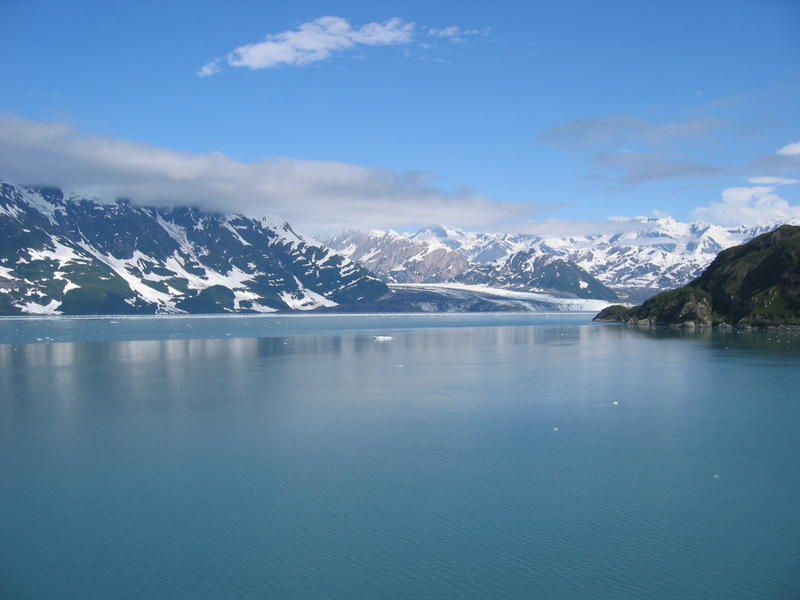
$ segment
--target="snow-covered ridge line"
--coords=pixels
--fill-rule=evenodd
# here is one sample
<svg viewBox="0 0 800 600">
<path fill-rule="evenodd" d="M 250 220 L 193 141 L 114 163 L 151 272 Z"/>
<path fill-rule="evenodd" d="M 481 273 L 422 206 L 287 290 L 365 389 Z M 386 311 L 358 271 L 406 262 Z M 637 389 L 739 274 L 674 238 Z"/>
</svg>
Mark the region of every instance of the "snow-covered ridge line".
<svg viewBox="0 0 800 600">
<path fill-rule="evenodd" d="M 298 235 L 287 222 L 274 218 L 253 219 L 242 215 L 207 213 L 193 207 L 159 208 L 137 206 L 125 201 L 103 203 L 91 198 L 66 195 L 58 189 L 21 187 L 0 182 L 0 314 L 143 313 L 244 312 L 261 313 L 288 310 L 305 311 L 377 297 L 387 292 L 386 286 L 361 267 L 327 247 Z"/>
<path fill-rule="evenodd" d="M 403 233 L 375 231 L 368 233 L 346 232 L 328 239 L 328 244 L 371 269 L 385 276 L 389 282 L 408 283 L 457 281 L 457 276 L 476 266 L 485 270 L 501 269 L 513 261 L 513 257 L 525 251 L 531 258 L 537 255 L 558 257 L 570 262 L 625 298 L 629 294 L 647 294 L 684 285 L 701 273 L 721 250 L 745 242 L 782 224 L 724 227 L 704 222 L 682 223 L 670 217 L 638 217 L 631 223 L 621 224 L 618 232 L 603 232 L 569 236 L 543 236 L 527 234 L 469 232 L 446 226 L 425 227 L 414 233 Z"/>
</svg>

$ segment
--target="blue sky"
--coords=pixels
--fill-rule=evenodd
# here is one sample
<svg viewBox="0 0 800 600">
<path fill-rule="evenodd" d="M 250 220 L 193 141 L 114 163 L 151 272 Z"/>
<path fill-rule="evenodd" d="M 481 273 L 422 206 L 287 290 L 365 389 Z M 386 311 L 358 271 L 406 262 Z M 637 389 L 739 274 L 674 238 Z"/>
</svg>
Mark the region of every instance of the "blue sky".
<svg viewBox="0 0 800 600">
<path fill-rule="evenodd" d="M 255 213 L 277 212 L 312 229 L 326 225 L 409 228 L 438 220 L 473 229 L 535 229 L 543 223 L 601 221 L 610 217 L 661 214 L 731 223 L 760 216 L 798 218 L 800 164 L 800 92 L 800 2 L 788 0 L 677 2 L 228 2 L 45 2 L 6 0 L 1 4 L 0 69 L 4 86 L 0 99 L 0 174 L 23 183 L 47 183 L 150 202 L 188 202 Z"/>
</svg>

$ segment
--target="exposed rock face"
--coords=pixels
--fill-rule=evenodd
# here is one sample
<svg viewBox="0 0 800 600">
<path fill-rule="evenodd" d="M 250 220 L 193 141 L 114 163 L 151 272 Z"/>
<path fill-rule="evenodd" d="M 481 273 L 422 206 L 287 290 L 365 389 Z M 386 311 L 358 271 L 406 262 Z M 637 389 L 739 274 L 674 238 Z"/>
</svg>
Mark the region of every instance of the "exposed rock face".
<svg viewBox="0 0 800 600">
<path fill-rule="evenodd" d="M 577 298 L 590 298 L 614 301 L 620 299 L 617 294 L 574 263 L 563 258 L 543 253 L 535 249 L 529 249 L 512 254 L 505 262 L 495 266 L 478 266 L 456 277 L 457 281 L 472 284 L 480 284 L 515 290 L 534 290 Z"/>
<path fill-rule="evenodd" d="M 438 283 L 451 281 L 471 267 L 469 261 L 459 253 L 441 244 L 432 244 L 408 238 L 392 231 L 375 231 L 368 233 L 348 232 L 329 238 L 325 243 L 342 254 L 392 283 Z"/>
<path fill-rule="evenodd" d="M 684 287 L 657 295 L 639 306 L 628 309 L 617 305 L 603 310 L 594 319 L 604 321 L 618 321 L 637 324 L 699 326 L 727 325 L 732 326 L 800 326 L 800 226 L 784 225 L 771 232 L 759 236 L 745 244 L 722 251 L 702 275 Z"/>
<path fill-rule="evenodd" d="M 601 310 L 593 319 L 593 321 L 608 322 L 624 322 L 624 319 L 629 309 L 628 307 L 621 305 L 611 305 Z"/>
<path fill-rule="evenodd" d="M 619 231 L 573 236 L 541 236 L 524 234 L 467 232 L 444 226 L 426 227 L 412 234 L 378 231 L 367 233 L 351 232 L 330 238 L 326 243 L 372 270 L 389 282 L 430 282 L 494 280 L 491 284 L 497 286 L 502 274 L 491 275 L 490 270 L 499 271 L 516 254 L 530 251 L 562 259 L 578 267 L 627 302 L 640 302 L 662 291 L 679 287 L 698 277 L 722 249 L 743 243 L 779 225 L 724 227 L 702 222 L 682 223 L 665 216 L 661 218 L 638 218 L 620 225 Z M 569 294 L 575 292 L 568 278 L 563 282 L 551 282 L 548 288 Z M 422 261 L 423 256 L 441 249 L 432 266 Z M 475 269 L 478 273 L 461 275 Z M 466 266 L 459 256 L 469 262 Z"/>
<path fill-rule="evenodd" d="M 329 238 L 326 243 L 348 257 L 381 276 L 390 283 L 439 283 L 454 282 L 485 285 L 507 289 L 544 292 L 569 297 L 610 300 L 619 300 L 618 295 L 568 258 L 548 253 L 539 248 L 524 248 L 527 236 L 478 234 L 478 239 L 469 241 L 469 234 L 445 227 L 425 228 L 410 236 L 392 232 L 375 231 L 368 233 L 348 232 Z"/>
<path fill-rule="evenodd" d="M 376 299 L 389 292 L 387 286 L 362 267 L 322 245 L 304 240 L 286 222 L 235 215 L 213 214 L 189 207 L 168 209 L 136 206 L 128 202 L 101 203 L 84 197 L 66 197 L 60 190 L 22 188 L 0 181 L 0 314 L 114 314 L 170 312 L 267 312 L 292 309 L 303 310 Z"/>
</svg>

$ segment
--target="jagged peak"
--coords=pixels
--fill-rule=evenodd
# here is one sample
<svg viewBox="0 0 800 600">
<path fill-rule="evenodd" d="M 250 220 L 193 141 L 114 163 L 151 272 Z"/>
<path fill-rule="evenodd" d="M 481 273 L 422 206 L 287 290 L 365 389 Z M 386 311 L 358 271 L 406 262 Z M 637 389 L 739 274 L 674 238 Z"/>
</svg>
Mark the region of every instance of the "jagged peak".
<svg viewBox="0 0 800 600">
<path fill-rule="evenodd" d="M 196 207 L 145 207 L 121 201 L 100 204 L 84 197 L 72 197 L 63 207 L 47 202 L 47 196 L 60 203 L 64 197 L 54 191 L 13 186 L 13 192 L 3 183 L 0 217 L 15 244 L 0 246 L 1 278 L 14 284 L 0 288 L 0 311 L 7 313 L 70 314 L 184 312 L 269 312 L 277 310 L 308 310 L 382 296 L 389 289 L 364 269 L 313 240 L 301 238 L 286 221 L 271 217 L 259 219 L 236 213 L 211 213 Z M 220 235 L 218 227 L 230 230 L 235 239 Z"/>
</svg>

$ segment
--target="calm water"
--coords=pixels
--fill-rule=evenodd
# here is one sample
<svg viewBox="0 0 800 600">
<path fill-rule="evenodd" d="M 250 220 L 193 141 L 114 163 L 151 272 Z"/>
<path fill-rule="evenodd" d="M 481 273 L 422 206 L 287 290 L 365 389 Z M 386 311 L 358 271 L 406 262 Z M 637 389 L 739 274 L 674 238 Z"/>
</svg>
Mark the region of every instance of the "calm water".
<svg viewBox="0 0 800 600">
<path fill-rule="evenodd" d="M 800 335 L 785 333 L 698 333 L 654 332 L 590 323 L 585 315 L 466 315 L 442 316 L 90 319 L 0 320 L 0 598 L 6 599 L 411 599 L 795 599 L 800 593 Z"/>
</svg>

